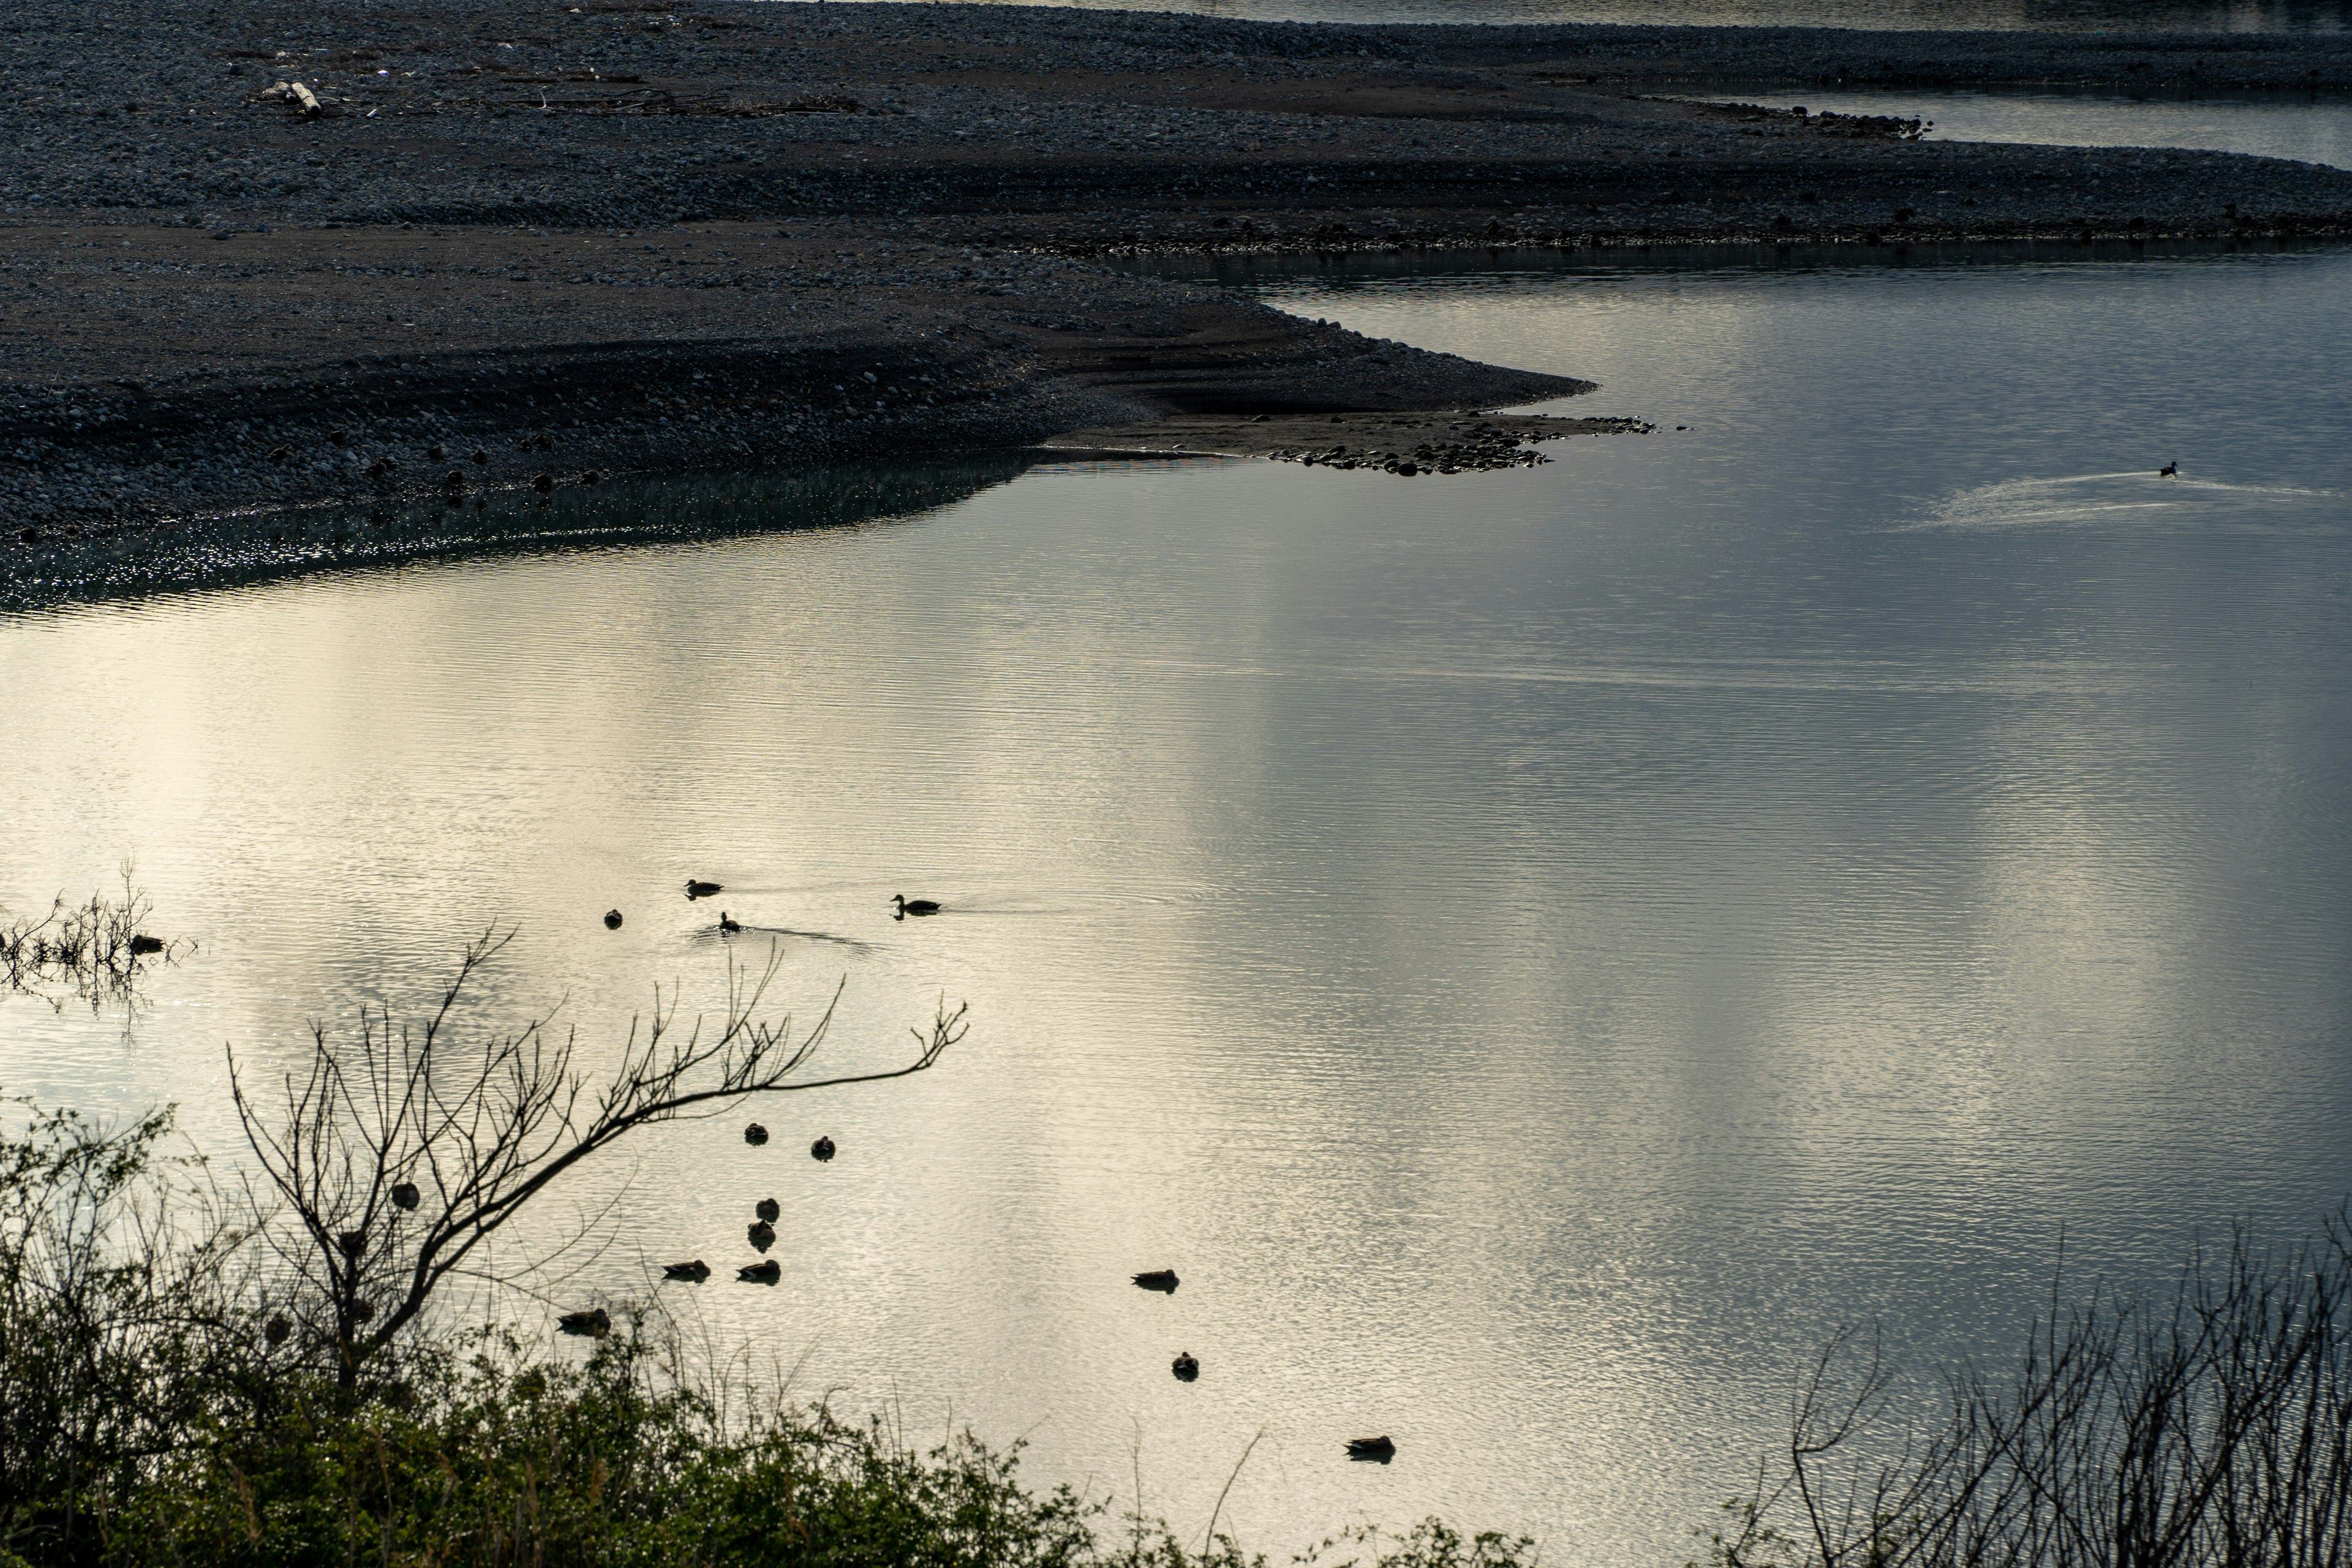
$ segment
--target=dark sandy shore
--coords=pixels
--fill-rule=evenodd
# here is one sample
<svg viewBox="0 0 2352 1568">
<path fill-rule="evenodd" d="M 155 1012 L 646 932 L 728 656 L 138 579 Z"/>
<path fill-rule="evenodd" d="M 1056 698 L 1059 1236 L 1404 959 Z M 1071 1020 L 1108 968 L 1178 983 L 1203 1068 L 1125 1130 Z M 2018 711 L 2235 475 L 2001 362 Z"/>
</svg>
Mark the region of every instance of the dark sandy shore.
<svg viewBox="0 0 2352 1568">
<path fill-rule="evenodd" d="M 2352 172 L 2222 154 L 1919 142 L 1891 123 L 1738 109 L 1741 92 L 1832 82 L 2352 91 L 2352 38 L 1254 24 L 1173 15 L 971 5 L 350 1 L 312 5 L 18 0 L 0 20 L 0 132 L 18 153 L 0 173 L 0 571 L 37 576 L 190 516 L 343 500 L 463 513 L 492 495 L 548 493 L 625 473 L 813 466 L 1021 444 L 1083 426 L 1129 426 L 1163 417 L 1491 408 L 1569 395 L 1582 384 L 1417 353 L 1121 266 L 1135 253 L 2004 239 L 2263 242 L 2352 234 Z"/>
</svg>

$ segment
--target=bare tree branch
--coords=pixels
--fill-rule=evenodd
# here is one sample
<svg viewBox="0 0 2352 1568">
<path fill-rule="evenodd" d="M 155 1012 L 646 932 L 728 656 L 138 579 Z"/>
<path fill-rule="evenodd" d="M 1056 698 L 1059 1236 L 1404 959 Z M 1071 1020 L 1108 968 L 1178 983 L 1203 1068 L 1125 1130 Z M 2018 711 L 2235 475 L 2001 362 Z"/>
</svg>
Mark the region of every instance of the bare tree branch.
<svg viewBox="0 0 2352 1568">
<path fill-rule="evenodd" d="M 802 1075 L 829 1032 L 844 988 L 838 984 L 814 1025 L 797 1036 L 789 1015 L 771 1023 L 760 1016 L 782 960 L 774 944 L 756 973 L 729 962 L 727 1010 L 712 1028 L 699 1016 L 679 1031 L 677 996 L 656 990 L 650 1016 L 633 1023 L 618 1065 L 595 1087 L 575 1065 L 575 1036 L 553 1037 L 544 1016 L 492 1039 L 476 1055 L 452 1052 L 446 1038 L 471 982 L 513 938 L 494 927 L 467 946 L 431 1014 L 417 1026 L 397 1025 L 387 1006 L 362 1010 L 356 1042 L 345 1050 L 315 1025 L 307 1071 L 287 1074 L 266 1104 L 228 1053 L 232 1096 L 247 1142 L 295 1234 L 272 1243 L 303 1285 L 316 1337 L 333 1344 L 342 1386 L 415 1321 L 452 1275 L 480 1277 L 477 1251 L 561 1176 L 629 1132 L 666 1121 L 716 1114 L 751 1096 L 887 1081 L 926 1070 L 967 1033 L 967 1007 L 940 1005 L 929 1031 L 915 1030 L 915 1055 L 898 1068 L 819 1078 Z"/>
</svg>

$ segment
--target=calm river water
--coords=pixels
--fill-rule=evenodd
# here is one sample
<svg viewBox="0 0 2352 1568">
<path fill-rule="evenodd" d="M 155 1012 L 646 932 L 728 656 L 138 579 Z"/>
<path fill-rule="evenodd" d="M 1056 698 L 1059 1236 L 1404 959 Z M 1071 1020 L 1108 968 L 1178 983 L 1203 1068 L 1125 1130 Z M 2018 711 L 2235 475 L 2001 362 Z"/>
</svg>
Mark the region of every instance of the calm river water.
<svg viewBox="0 0 2352 1568">
<path fill-rule="evenodd" d="M 1774 107 L 1803 106 L 1812 110 L 1926 119 L 1929 123 L 1926 139 L 2112 147 L 2179 147 L 2246 153 L 2352 169 L 2352 100 L 2321 95 L 2246 95 L 2236 99 L 2133 97 L 2061 92 L 1816 90 L 1718 94 Z"/>
<path fill-rule="evenodd" d="M 415 1006 L 467 934 L 497 919 L 521 931 L 473 1015 L 483 1028 L 558 1003 L 600 1056 L 660 984 L 711 1006 L 730 954 L 782 953 L 782 991 L 805 1005 L 848 983 L 831 1060 L 888 1060 L 941 995 L 972 1004 L 971 1037 L 929 1077 L 760 1108 L 776 1141 L 747 1149 L 738 1116 L 656 1131 L 549 1217 L 615 1206 L 554 1303 L 642 1294 L 650 1261 L 742 1262 L 752 1201 L 782 1200 L 782 1285 L 667 1288 L 691 1321 L 845 1407 L 1030 1440 L 1030 1473 L 1145 1498 L 1193 1533 L 1255 1434 L 1224 1518 L 1276 1553 L 1360 1518 L 1526 1529 L 1565 1565 L 1669 1564 L 1779 1426 L 1791 1374 L 1838 1324 L 1879 1321 L 1906 1373 L 2008 1348 L 2064 1244 L 2072 1279 L 2147 1282 L 2239 1215 L 2297 1235 L 2352 1179 L 2352 253 L 2169 258 L 1587 270 L 1260 274 L 1278 303 L 1389 337 L 1602 380 L 1577 410 L 1655 419 L 1659 434 L 1562 442 L 1538 469 L 1419 481 L 1255 463 L 1045 468 L 864 524 L 352 573 L 0 619 L 0 897 L 15 908 L 102 885 L 132 855 L 163 930 L 202 947 L 152 979 L 139 1015 L 0 999 L 0 1086 L 97 1110 L 175 1100 L 203 1146 L 230 1158 L 223 1047 L 266 1073 L 366 998 Z M 1343 1438 L 1392 1434 L 1393 1465 L 1348 1465 Z M 944 899 L 940 919 L 894 923 L 887 895 Z M 1127 1274 L 1171 1266 L 1185 1281 L 1171 1299 L 1134 1290 Z M 739 499 L 730 527 L 796 515 Z"/>
</svg>

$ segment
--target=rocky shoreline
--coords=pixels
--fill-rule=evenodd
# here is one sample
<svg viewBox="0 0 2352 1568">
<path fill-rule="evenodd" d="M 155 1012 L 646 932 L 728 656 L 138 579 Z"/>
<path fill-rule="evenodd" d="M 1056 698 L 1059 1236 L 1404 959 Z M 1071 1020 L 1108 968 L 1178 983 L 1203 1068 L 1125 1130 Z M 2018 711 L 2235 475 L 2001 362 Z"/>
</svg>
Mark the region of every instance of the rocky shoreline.
<svg viewBox="0 0 2352 1568">
<path fill-rule="evenodd" d="M 2352 91 L 2352 39 L 2263 35 L 1871 34 L 1819 29 L 1304 26 L 1161 14 L 955 5 L 604 4 L 123 4 L 96 15 L 62 0 L 23 0 L 0 25 L 0 58 L 21 90 L 0 101 L 0 129 L 43 153 L 0 171 L 0 561 L 13 576 L 55 583 L 188 520 L 335 504 L 478 516 L 494 498 L 581 490 L 626 475 L 724 469 L 779 471 L 1022 446 L 1066 431 L 1169 417 L 1485 409 L 1570 395 L 1583 384 L 1427 353 L 1278 313 L 1222 289 L 1140 274 L 1133 257 L 1717 244 L 1901 245 L 2000 240 L 2257 243 L 2352 235 L 2352 172 L 2218 153 L 1921 142 L 1895 123 L 1746 108 L 1738 93 L 1826 83 Z"/>
</svg>

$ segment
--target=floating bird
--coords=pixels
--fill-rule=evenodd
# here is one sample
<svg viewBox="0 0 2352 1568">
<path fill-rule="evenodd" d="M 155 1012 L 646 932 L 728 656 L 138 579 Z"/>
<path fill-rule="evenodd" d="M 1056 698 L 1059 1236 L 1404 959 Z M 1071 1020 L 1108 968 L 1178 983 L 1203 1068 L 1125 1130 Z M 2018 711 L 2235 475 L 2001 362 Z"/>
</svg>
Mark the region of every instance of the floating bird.
<svg viewBox="0 0 2352 1568">
<path fill-rule="evenodd" d="M 769 1134 L 764 1126 L 755 1121 L 747 1125 L 743 1135 L 747 1143 L 755 1146 L 763 1145 L 768 1140 Z"/>
<path fill-rule="evenodd" d="M 1391 1439 L 1385 1435 L 1375 1437 L 1349 1439 L 1346 1445 L 1350 1459 L 1388 1463 L 1394 1456 L 1397 1447 Z"/>
<path fill-rule="evenodd" d="M 708 1279 L 711 1271 L 708 1265 L 698 1258 L 688 1262 L 664 1265 L 665 1279 L 698 1283 Z"/>
<path fill-rule="evenodd" d="M 390 1194 L 393 1203 L 403 1211 L 415 1211 L 422 1199 L 418 1187 L 413 1183 L 404 1181 L 394 1185 Z"/>
<path fill-rule="evenodd" d="M 2167 464 L 2158 470 L 2158 477 L 2178 478 L 2178 465 L 2176 460 Z"/>
<path fill-rule="evenodd" d="M 1171 1364 L 1172 1374 L 1181 1382 L 1191 1383 L 1197 1379 L 1200 1373 L 1198 1361 L 1188 1352 L 1180 1352 Z"/>
<path fill-rule="evenodd" d="M 722 910 L 719 927 L 722 934 L 739 934 L 742 929 L 740 923 L 733 921 L 727 911 Z"/>
<path fill-rule="evenodd" d="M 781 1214 L 781 1206 L 777 1200 L 771 1197 L 761 1199 L 755 1206 L 755 1213 L 761 1221 L 772 1223 L 779 1218 Z"/>
<path fill-rule="evenodd" d="M 564 1333 L 603 1339 L 611 1332 L 611 1320 L 606 1310 L 600 1307 L 590 1310 L 565 1313 L 559 1316 L 558 1326 Z"/>
<path fill-rule="evenodd" d="M 811 1144 L 810 1152 L 813 1158 L 820 1162 L 829 1162 L 835 1154 L 835 1146 L 834 1142 L 829 1136 L 822 1135 Z"/>
<path fill-rule="evenodd" d="M 284 1316 L 277 1315 L 268 1320 L 264 1331 L 267 1342 L 273 1347 L 282 1344 L 289 1337 L 293 1327 Z"/>
<path fill-rule="evenodd" d="M 141 933 L 132 935 L 129 943 L 129 951 L 134 957 L 163 952 L 165 944 L 162 940 L 150 935 Z"/>
<path fill-rule="evenodd" d="M 772 1286 L 781 1279 L 781 1264 L 778 1260 L 771 1259 L 761 1263 L 739 1268 L 738 1277 L 740 1281 L 759 1283 Z"/>
<path fill-rule="evenodd" d="M 604 923 L 608 930 L 616 930 L 621 928 L 624 922 L 624 918 L 620 910 L 616 908 L 608 910 L 604 917 Z"/>
<path fill-rule="evenodd" d="M 1132 1276 L 1133 1283 L 1145 1289 L 1171 1294 L 1177 1289 L 1181 1282 L 1177 1274 L 1172 1268 L 1138 1273 Z"/>
<path fill-rule="evenodd" d="M 902 919 L 909 915 L 919 917 L 932 915 L 940 911 L 941 905 L 935 900 L 926 899 L 908 900 L 902 893 L 892 896 L 898 910 L 894 918 Z"/>
<path fill-rule="evenodd" d="M 748 1229 L 747 1236 L 751 1245 L 763 1253 L 773 1245 L 776 1234 L 772 1226 L 766 1219 L 756 1220 Z"/>
<path fill-rule="evenodd" d="M 685 885 L 686 895 L 690 900 L 712 896 L 723 890 L 723 885 L 714 882 L 688 879 Z"/>
</svg>

